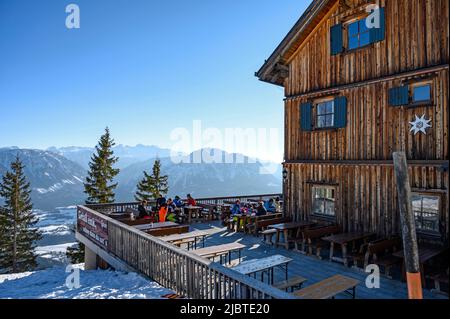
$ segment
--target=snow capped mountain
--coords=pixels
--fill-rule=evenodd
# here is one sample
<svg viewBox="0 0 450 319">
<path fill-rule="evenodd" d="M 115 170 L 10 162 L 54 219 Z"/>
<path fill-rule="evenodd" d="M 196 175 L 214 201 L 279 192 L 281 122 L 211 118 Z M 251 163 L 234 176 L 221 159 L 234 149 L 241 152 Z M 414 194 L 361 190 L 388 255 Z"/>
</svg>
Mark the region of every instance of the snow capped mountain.
<svg viewBox="0 0 450 319">
<path fill-rule="evenodd" d="M 178 195 L 183 196 L 190 193 L 197 197 L 244 195 L 281 192 L 281 165 L 272 163 L 266 167 L 266 163 L 253 160 L 239 154 L 229 154 L 218 150 L 204 149 L 183 157 L 182 163 L 178 164 L 169 157 L 161 157 L 163 173 L 169 175 L 170 196 Z M 3 175 L 18 153 L 25 166 L 25 173 L 31 184 L 34 208 L 48 211 L 53 210 L 57 207 L 65 207 L 85 202 L 83 182 L 88 171 L 72 160 L 65 158 L 87 153 L 90 149 L 75 147 L 60 149 L 58 154 L 50 151 L 34 150 L 25 150 L 14 148 L 8 148 L 0 149 L 0 175 Z M 141 161 L 136 162 L 138 158 L 144 158 L 146 154 L 164 154 L 165 150 L 155 147 L 141 146 L 131 147 L 119 145 L 115 149 L 115 153 L 119 158 L 119 167 L 123 167 L 116 180 L 119 184 L 116 190 L 116 201 L 133 201 L 137 183 L 142 179 L 143 171 L 151 171 L 155 157 L 149 157 Z M 274 168 L 274 174 L 262 174 L 265 168 Z M 134 162 L 126 167 L 123 163 L 129 161 Z M 153 152 L 146 153 L 153 148 Z"/>
<path fill-rule="evenodd" d="M 0 149 L 0 177 L 10 168 L 10 164 L 18 154 L 25 167 L 24 172 L 31 184 L 32 190 L 32 198 L 35 208 L 45 209 L 52 209 L 59 206 L 66 206 L 80 202 L 83 197 L 83 180 L 85 176 L 85 170 L 79 165 L 71 161 L 60 155 L 51 152 L 39 150 L 17 149 Z"/>
<path fill-rule="evenodd" d="M 170 155 L 170 150 L 157 147 L 158 146 L 148 146 L 139 144 L 135 146 L 116 145 L 113 149 L 115 154 L 120 160 L 116 167 L 121 169 L 133 164 L 156 157 L 166 157 Z M 69 147 L 63 147 L 61 148 L 51 147 L 46 150 L 65 157 L 68 159 L 77 163 L 87 170 L 90 159 L 95 150 L 94 148 L 86 147 L 76 147 L 73 146 Z"/>
<path fill-rule="evenodd" d="M 277 193 L 281 192 L 281 175 L 277 176 L 272 174 L 261 174 L 264 169 L 264 164 L 258 161 L 255 161 L 239 154 L 231 154 L 217 150 L 199 150 L 183 158 L 183 163 L 174 163 L 171 158 L 161 158 L 162 169 L 162 173 L 169 175 L 169 196 L 179 195 L 184 196 L 189 193 L 198 198 L 203 197 L 242 195 Z M 143 162 L 134 164 L 122 170 L 118 177 L 117 200 L 121 201 L 132 198 L 136 190 L 136 185 L 143 175 L 143 171 L 151 171 L 154 160 L 148 160 Z M 214 156 L 218 162 L 209 163 Z M 224 161 L 227 159 L 232 159 L 232 163 Z M 278 173 L 278 165 L 275 165 Z M 222 155 L 216 157 L 216 154 Z"/>
</svg>

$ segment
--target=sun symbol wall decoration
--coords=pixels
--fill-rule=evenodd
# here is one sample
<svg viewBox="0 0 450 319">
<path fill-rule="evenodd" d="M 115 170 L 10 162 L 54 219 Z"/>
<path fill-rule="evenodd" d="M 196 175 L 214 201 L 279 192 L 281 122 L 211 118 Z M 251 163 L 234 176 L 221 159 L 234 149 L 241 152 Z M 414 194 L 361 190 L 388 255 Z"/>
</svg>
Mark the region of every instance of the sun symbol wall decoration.
<svg viewBox="0 0 450 319">
<path fill-rule="evenodd" d="M 415 114 L 415 119 L 413 122 L 409 122 L 412 127 L 411 126 L 410 132 L 414 132 L 414 136 L 415 135 L 420 132 L 426 135 L 426 129 L 432 127 L 429 123 L 432 121 L 427 119 L 426 120 L 425 115 L 425 114 L 420 117 L 420 118 L 416 115 Z"/>
</svg>

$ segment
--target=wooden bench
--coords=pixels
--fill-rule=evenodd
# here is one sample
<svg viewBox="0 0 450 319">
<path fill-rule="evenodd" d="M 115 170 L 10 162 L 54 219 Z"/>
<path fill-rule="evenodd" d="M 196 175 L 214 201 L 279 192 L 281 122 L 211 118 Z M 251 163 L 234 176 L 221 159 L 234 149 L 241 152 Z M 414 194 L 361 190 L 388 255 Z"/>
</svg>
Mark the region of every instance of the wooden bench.
<svg viewBox="0 0 450 319">
<path fill-rule="evenodd" d="M 187 248 L 189 251 L 192 246 L 193 248 L 196 240 L 195 238 L 186 238 L 188 239 L 183 239 L 176 241 L 170 243 L 176 246 L 181 247 L 181 245 L 186 244 L 187 244 Z"/>
<path fill-rule="evenodd" d="M 428 276 L 428 278 L 434 281 L 434 288 L 433 290 L 440 293 L 446 293 L 441 289 L 441 283 L 443 283 L 447 285 L 448 288 L 449 278 L 449 269 L 447 268 L 446 272 L 443 272 L 436 274 Z M 446 292 L 447 296 L 448 294 L 448 292 Z"/>
<path fill-rule="evenodd" d="M 307 281 L 307 279 L 300 276 L 296 276 L 291 278 L 290 279 L 275 283 L 273 286 L 274 287 L 281 290 L 285 290 L 287 292 L 290 288 L 292 293 L 293 291 L 297 289 L 301 289 L 303 283 Z"/>
<path fill-rule="evenodd" d="M 245 226 L 245 232 L 247 233 L 251 233 L 256 234 L 255 232 L 256 222 L 266 220 L 277 218 L 282 218 L 284 214 L 280 213 L 276 213 L 274 214 L 269 214 L 261 216 L 255 216 L 251 217 L 248 219 L 248 223 Z"/>
<path fill-rule="evenodd" d="M 325 243 L 322 239 L 323 237 L 335 234 L 342 232 L 341 231 L 340 227 L 336 226 L 323 226 L 319 227 L 302 230 L 302 240 L 295 240 L 295 248 L 296 250 L 306 254 L 306 247 L 308 247 L 308 254 L 312 256 L 314 248 L 316 251 L 316 257 L 321 258 L 320 252 L 322 247 Z M 299 244 L 301 241 L 301 249 L 299 249 Z"/>
<path fill-rule="evenodd" d="M 274 244 L 272 240 L 273 236 L 274 235 L 278 232 L 277 231 L 276 229 L 267 229 L 265 230 L 260 232 L 260 234 L 264 236 L 264 242 L 269 245 L 273 245 Z"/>
<path fill-rule="evenodd" d="M 216 257 L 220 257 L 220 263 L 222 263 L 222 257 L 228 255 L 228 262 L 231 263 L 231 252 L 238 252 L 239 255 L 238 258 L 239 263 L 241 259 L 241 252 L 246 246 L 242 244 L 237 242 L 232 243 L 226 244 L 197 249 L 191 252 L 195 254 L 205 258 L 213 259 L 213 261 Z M 225 260 L 226 262 L 226 257 Z"/>
<path fill-rule="evenodd" d="M 156 237 L 167 236 L 175 234 L 181 234 L 189 232 L 190 225 L 184 225 L 182 226 L 163 228 L 158 228 L 146 231 L 146 233 Z"/>
<path fill-rule="evenodd" d="M 386 276 L 390 278 L 390 269 L 395 265 L 401 263 L 401 259 L 392 255 L 392 254 L 401 249 L 401 242 L 400 238 L 394 238 L 390 239 L 379 240 L 372 242 L 367 245 L 367 250 L 364 255 L 364 265 L 363 263 L 364 270 L 369 264 L 376 264 L 383 267 Z M 360 259 L 360 255 L 354 255 L 353 258 L 354 263 L 357 264 Z M 361 250 L 360 254 L 363 252 Z"/>
<path fill-rule="evenodd" d="M 356 297 L 356 286 L 360 283 L 358 280 L 340 275 L 336 275 L 315 284 L 311 285 L 296 292 L 294 292 L 294 296 L 304 299 L 334 299 L 338 294 L 343 293 L 347 293 L 351 295 L 354 300 Z"/>
<path fill-rule="evenodd" d="M 291 221 L 291 218 L 289 217 L 279 217 L 277 218 L 266 219 L 264 220 L 259 220 L 255 222 L 255 226 L 253 231 L 255 235 L 258 235 L 260 231 L 267 229 L 268 226 L 273 225 L 289 222 Z"/>
</svg>

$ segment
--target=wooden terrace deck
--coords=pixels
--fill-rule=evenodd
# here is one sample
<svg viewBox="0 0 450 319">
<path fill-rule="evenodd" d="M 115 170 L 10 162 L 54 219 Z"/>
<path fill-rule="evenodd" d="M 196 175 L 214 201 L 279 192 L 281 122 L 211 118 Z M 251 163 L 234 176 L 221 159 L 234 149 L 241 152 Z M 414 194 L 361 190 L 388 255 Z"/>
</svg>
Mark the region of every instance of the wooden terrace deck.
<svg viewBox="0 0 450 319">
<path fill-rule="evenodd" d="M 313 284 L 326 279 L 335 275 L 343 275 L 361 281 L 356 290 L 356 299 L 407 299 L 407 288 L 405 283 L 397 279 L 389 279 L 381 274 L 380 289 L 370 289 L 365 286 L 365 281 L 368 274 L 358 269 L 350 268 L 338 263 L 327 260 L 320 260 L 313 256 L 307 256 L 293 250 L 287 250 L 283 248 L 278 248 L 265 244 L 262 237 L 256 237 L 252 235 L 246 235 L 241 232 L 237 232 L 229 231 L 218 222 L 214 221 L 209 223 L 199 223 L 191 225 L 192 230 L 198 229 L 209 233 L 211 235 L 206 238 L 206 247 L 210 246 L 221 245 L 229 243 L 238 242 L 246 246 L 242 253 L 242 261 L 254 259 L 262 258 L 274 255 L 282 255 L 293 260 L 289 265 L 289 277 L 298 276 L 302 276 L 308 280 L 303 287 L 307 287 Z M 424 298 L 429 299 L 446 299 L 449 297 L 428 290 L 424 290 Z M 281 271 L 275 271 L 275 282 L 284 280 L 285 273 Z M 338 299 L 351 299 L 351 295 L 341 294 L 336 297 Z M 233 261 L 237 264 L 237 258 Z"/>
</svg>

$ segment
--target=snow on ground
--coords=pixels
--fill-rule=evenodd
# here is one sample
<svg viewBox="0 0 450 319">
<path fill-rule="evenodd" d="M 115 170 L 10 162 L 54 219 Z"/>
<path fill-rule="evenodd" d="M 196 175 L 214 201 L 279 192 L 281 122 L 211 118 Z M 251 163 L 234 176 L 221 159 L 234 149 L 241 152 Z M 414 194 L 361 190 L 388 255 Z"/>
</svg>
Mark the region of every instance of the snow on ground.
<svg viewBox="0 0 450 319">
<path fill-rule="evenodd" d="M 66 267 L 55 267 L 40 271 L 8 275 L 0 275 L 0 299 L 161 299 L 163 295 L 172 293 L 172 291 L 161 286 L 134 273 L 129 273 L 97 270 L 95 271 L 84 271 L 84 264 L 73 266 L 80 271 L 80 288 L 69 289 L 66 285 L 66 280 L 69 275 L 74 276 L 74 272 L 66 272 Z"/>
<path fill-rule="evenodd" d="M 70 227 L 67 225 L 48 225 L 50 226 L 40 227 L 39 228 L 39 229 L 44 236 L 47 235 L 55 235 L 53 234 L 62 235 L 69 235 L 72 233 Z"/>
<path fill-rule="evenodd" d="M 39 269 L 42 269 L 55 266 L 62 266 L 68 263 L 66 256 L 66 248 L 74 245 L 76 241 L 73 230 L 76 219 L 76 207 L 68 207 L 66 208 L 58 208 L 52 211 L 47 212 L 36 210 L 35 212 L 39 220 L 37 226 L 44 236 L 37 244 L 35 251 L 38 256 L 37 262 L 38 260 Z"/>
<path fill-rule="evenodd" d="M 36 255 L 41 258 L 50 259 L 54 262 L 59 262 L 64 263 L 67 261 L 66 252 L 67 248 L 75 246 L 77 243 L 75 242 L 71 242 L 73 243 L 66 243 L 57 245 L 41 246 L 36 247 L 35 252 Z"/>
</svg>

